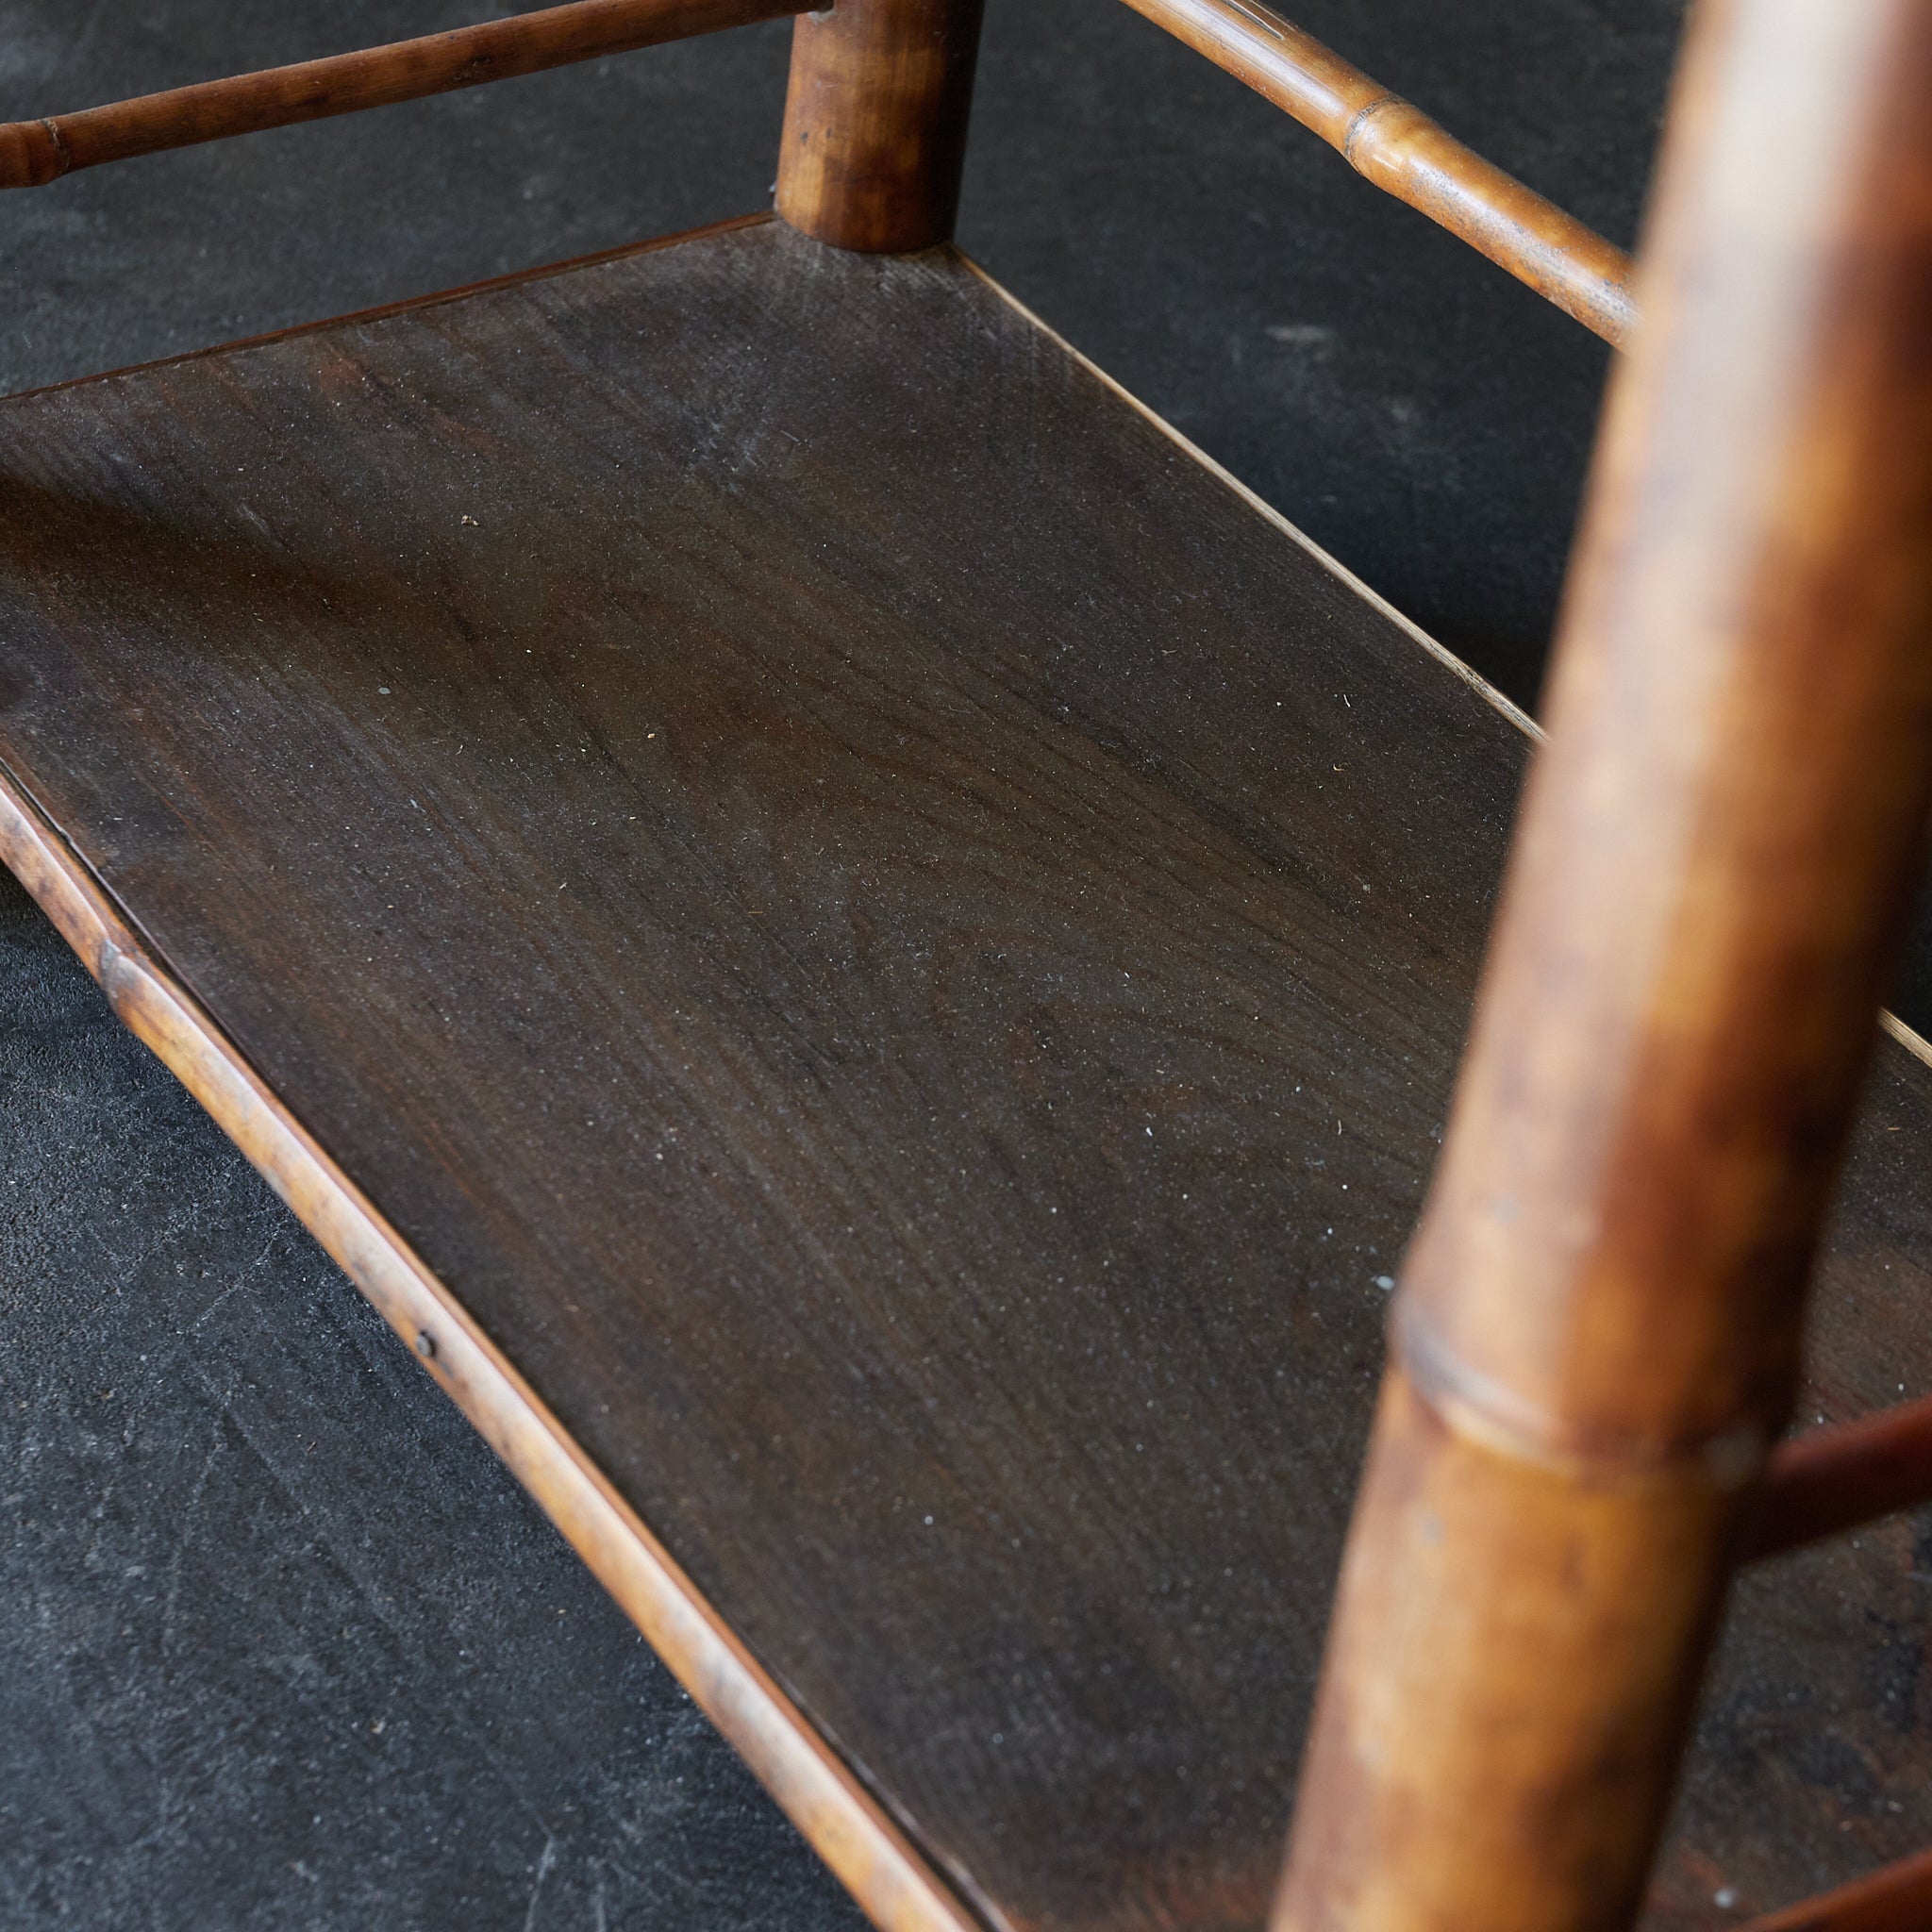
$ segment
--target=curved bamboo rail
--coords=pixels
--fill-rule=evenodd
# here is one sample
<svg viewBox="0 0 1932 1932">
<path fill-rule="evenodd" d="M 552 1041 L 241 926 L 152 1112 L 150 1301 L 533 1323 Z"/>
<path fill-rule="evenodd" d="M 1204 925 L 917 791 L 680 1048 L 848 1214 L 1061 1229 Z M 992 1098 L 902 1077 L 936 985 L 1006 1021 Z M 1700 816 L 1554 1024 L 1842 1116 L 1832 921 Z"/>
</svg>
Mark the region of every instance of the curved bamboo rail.
<svg viewBox="0 0 1932 1932">
<path fill-rule="evenodd" d="M 191 86 L 63 115 L 0 125 L 0 189 L 43 186 L 81 168 L 409 100 L 799 12 L 811 0 L 575 0 L 571 4 L 408 41 Z"/>
<path fill-rule="evenodd" d="M 1638 321 L 1631 258 L 1602 237 L 1450 136 L 1441 125 L 1300 29 L 1251 0 L 1126 0 L 1126 4 L 1234 75 L 1337 149 L 1361 175 L 1455 234 L 1615 346 L 1626 347 Z"/>
</svg>

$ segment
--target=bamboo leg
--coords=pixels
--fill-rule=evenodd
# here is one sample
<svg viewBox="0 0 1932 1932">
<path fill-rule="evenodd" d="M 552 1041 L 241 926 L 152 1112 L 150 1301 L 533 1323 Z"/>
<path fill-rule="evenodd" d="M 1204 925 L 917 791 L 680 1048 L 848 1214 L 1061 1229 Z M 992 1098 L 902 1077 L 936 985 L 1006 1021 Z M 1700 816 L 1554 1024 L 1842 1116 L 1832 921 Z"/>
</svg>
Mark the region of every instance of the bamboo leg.
<svg viewBox="0 0 1932 1932">
<path fill-rule="evenodd" d="M 1932 20 L 1930 0 L 1705 0 L 1680 81 L 1641 281 L 1645 325 L 1611 396 L 1553 683 L 1551 739 L 1534 772 L 1444 1154 L 1404 1276 L 1391 1368 L 1342 1581 L 1274 1932 L 1613 1932 L 1636 1912 L 1746 1504 L 1792 1398 L 1805 1284 L 1917 862 L 1932 769 Z"/>
<path fill-rule="evenodd" d="M 983 0 L 841 0 L 834 10 L 800 16 L 796 24 L 776 200 L 778 215 L 802 231 L 837 246 L 866 252 L 912 252 L 950 239 L 957 211 Z"/>
</svg>

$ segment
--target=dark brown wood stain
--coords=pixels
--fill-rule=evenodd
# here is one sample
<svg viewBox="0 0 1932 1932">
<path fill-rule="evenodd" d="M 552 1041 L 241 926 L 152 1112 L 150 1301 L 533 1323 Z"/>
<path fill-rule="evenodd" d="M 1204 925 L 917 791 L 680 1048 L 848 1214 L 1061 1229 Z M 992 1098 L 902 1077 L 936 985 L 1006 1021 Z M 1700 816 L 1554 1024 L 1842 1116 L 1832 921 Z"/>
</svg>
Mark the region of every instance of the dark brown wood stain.
<svg viewBox="0 0 1932 1932">
<path fill-rule="evenodd" d="M 1247 1927 L 1265 1913 L 1380 1357 L 1385 1293 L 1432 1162 L 1526 746 L 1517 728 L 1391 618 L 1137 412 L 951 255 L 862 259 L 767 225 L 0 406 L 0 758 L 301 1120 L 456 1291 L 753 1648 L 972 1898 L 1022 1927 Z M 1747 1582 L 1660 1884 L 1659 1925 L 1719 1924 L 1722 1884 L 1770 1906 L 1932 1836 L 1908 1523 L 1771 1567 Z M 1885 1043 L 1820 1294 L 1816 1412 L 1850 1413 L 1932 1378 L 1904 1288 L 1925 1285 L 1932 1071 Z"/>
</svg>

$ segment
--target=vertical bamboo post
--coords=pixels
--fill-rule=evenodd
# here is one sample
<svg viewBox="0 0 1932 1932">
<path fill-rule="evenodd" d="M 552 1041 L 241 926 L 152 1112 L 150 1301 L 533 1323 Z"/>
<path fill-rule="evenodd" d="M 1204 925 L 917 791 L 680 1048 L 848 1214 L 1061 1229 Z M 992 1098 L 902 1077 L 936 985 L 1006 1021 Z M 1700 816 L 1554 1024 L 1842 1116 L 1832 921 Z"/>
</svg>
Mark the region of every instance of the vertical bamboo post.
<svg viewBox="0 0 1932 1932">
<path fill-rule="evenodd" d="M 792 226 L 836 246 L 865 252 L 909 253 L 949 240 L 957 212 L 983 0 L 840 0 L 830 10 L 799 15 L 796 24 L 776 198 L 777 213 Z"/>
<path fill-rule="evenodd" d="M 1932 0 L 1704 0 L 1680 77 L 1641 283 L 1644 323 L 1612 392 L 1552 682 L 1551 737 L 1532 778 L 1443 1157 L 1406 1271 L 1382 1403 L 1339 1597 L 1274 1932 L 1613 1932 L 1635 1915 L 1725 1583 L 1741 1508 L 1792 1399 L 1804 1288 L 1919 854 L 1932 756 Z"/>
</svg>

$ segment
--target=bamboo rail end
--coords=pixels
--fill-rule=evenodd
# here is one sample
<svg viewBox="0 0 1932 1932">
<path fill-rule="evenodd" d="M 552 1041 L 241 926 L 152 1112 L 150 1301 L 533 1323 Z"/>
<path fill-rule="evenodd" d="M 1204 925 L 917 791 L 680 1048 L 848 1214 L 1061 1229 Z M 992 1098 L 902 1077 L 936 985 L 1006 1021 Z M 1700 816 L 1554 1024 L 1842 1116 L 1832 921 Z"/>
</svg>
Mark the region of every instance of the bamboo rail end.
<svg viewBox="0 0 1932 1932">
<path fill-rule="evenodd" d="M 0 124 L 0 190 L 46 186 L 69 172 L 70 157 L 52 121 L 45 120 Z"/>
</svg>

